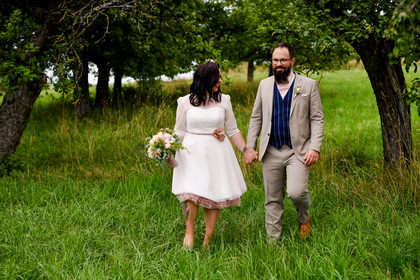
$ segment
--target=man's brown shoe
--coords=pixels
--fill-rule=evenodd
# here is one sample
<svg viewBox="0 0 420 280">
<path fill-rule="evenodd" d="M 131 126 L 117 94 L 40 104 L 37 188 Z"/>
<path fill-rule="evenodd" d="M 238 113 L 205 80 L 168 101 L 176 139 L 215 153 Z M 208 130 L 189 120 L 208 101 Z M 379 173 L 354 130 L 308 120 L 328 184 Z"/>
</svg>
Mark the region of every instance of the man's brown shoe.
<svg viewBox="0 0 420 280">
<path fill-rule="evenodd" d="M 309 236 L 311 231 L 311 227 L 310 218 L 308 215 L 308 219 L 306 224 L 300 224 L 299 227 L 299 235 L 300 239 L 307 239 Z"/>
</svg>

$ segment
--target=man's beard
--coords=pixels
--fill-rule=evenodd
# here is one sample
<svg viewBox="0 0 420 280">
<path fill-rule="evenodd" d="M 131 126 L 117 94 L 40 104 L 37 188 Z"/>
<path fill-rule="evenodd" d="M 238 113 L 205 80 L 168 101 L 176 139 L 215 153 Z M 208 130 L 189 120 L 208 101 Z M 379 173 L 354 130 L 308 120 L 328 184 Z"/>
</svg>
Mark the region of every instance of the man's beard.
<svg viewBox="0 0 420 280">
<path fill-rule="evenodd" d="M 276 82 L 279 83 L 287 83 L 288 81 L 287 77 L 288 77 L 291 71 L 291 67 L 286 67 L 278 66 L 275 68 L 273 68 L 273 70 Z M 275 69 L 283 69 L 283 71 L 278 71 Z"/>
</svg>

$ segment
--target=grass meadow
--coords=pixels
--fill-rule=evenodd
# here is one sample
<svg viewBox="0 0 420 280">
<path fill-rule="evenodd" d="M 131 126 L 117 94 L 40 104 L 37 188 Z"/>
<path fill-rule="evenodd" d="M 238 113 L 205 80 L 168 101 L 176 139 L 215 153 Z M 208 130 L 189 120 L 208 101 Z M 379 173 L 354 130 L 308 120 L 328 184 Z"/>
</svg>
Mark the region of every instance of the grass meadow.
<svg viewBox="0 0 420 280">
<path fill-rule="evenodd" d="M 176 98 L 187 93 L 189 82 L 181 80 L 165 84 L 159 96 L 148 96 L 149 101 L 129 110 L 96 112 L 92 119 L 75 122 L 69 101 L 46 94 L 38 100 L 19 147 L 12 160 L 14 169 L 6 176 L 0 178 L 0 279 L 419 279 L 420 255 L 419 213 L 420 159 L 420 119 L 413 106 L 412 113 L 413 142 L 415 157 L 411 171 L 385 172 L 383 168 L 380 120 L 374 96 L 366 73 L 359 69 L 327 72 L 318 77 L 325 116 L 325 134 L 321 160 L 314 166 L 310 177 L 312 234 L 310 239 L 303 241 L 297 237 L 297 214 L 287 198 L 282 239 L 277 243 L 266 243 L 264 226 L 264 191 L 260 162 L 248 167 L 244 165 L 239 151 L 236 151 L 249 189 L 242 197 L 242 206 L 223 209 L 211 246 L 205 249 L 200 247 L 205 229 L 201 210 L 196 225 L 196 247 L 190 252 L 181 247 L 184 227 L 180 205 L 171 191 L 171 169 L 166 166 L 157 166 L 145 156 L 144 139 L 156 133 L 159 128 L 174 127 Z M 243 71 L 239 69 L 224 74 L 223 91 L 231 95 L 238 126 L 245 136 L 258 82 L 267 72 L 264 68 L 257 73 L 255 82 L 246 84 Z"/>
</svg>

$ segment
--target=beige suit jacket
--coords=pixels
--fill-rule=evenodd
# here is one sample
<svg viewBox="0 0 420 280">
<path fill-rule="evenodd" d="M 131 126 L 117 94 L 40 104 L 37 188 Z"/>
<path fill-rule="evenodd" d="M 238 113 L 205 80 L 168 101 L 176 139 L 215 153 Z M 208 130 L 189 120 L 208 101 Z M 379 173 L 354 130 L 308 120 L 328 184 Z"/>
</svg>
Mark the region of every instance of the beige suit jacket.
<svg viewBox="0 0 420 280">
<path fill-rule="evenodd" d="M 310 149 L 320 152 L 322 143 L 323 135 L 324 118 L 319 90 L 315 80 L 296 74 L 294 85 L 294 90 L 291 105 L 289 125 L 291 137 L 292 147 L 298 159 L 302 161 L 306 152 Z M 275 80 L 273 75 L 260 82 L 250 121 L 247 139 L 247 147 L 256 148 L 258 138 L 260 135 L 259 154 L 259 159 L 262 160 L 269 143 L 271 129 L 273 105 L 273 96 Z"/>
</svg>

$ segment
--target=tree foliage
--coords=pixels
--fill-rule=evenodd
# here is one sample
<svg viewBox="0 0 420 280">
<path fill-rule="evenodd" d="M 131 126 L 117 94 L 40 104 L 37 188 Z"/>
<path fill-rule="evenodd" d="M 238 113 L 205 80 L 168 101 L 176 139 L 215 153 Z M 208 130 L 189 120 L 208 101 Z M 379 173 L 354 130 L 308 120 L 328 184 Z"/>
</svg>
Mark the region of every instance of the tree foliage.
<svg viewBox="0 0 420 280">
<path fill-rule="evenodd" d="M 298 0 L 299 6 L 303 9 L 315 10 L 319 20 L 328 26 L 328 33 L 333 33 L 345 40 L 357 51 L 363 62 L 374 91 L 381 119 L 382 135 L 385 165 L 394 168 L 400 168 L 404 166 L 409 166 L 412 159 L 412 145 L 410 107 L 404 101 L 404 92 L 406 85 L 401 63 L 401 61 L 405 56 L 408 70 L 414 58 L 418 57 L 419 49 L 412 49 L 406 42 L 418 42 L 418 33 L 411 34 L 412 18 L 417 19 L 418 15 L 407 15 L 408 21 L 398 19 L 399 11 L 405 5 L 405 1 L 374 0 L 369 1 L 351 0 Z M 416 12 L 416 1 L 411 1 L 414 5 L 410 5 L 409 12 Z M 400 30 L 402 36 L 393 37 Z M 411 23 L 404 26 L 403 22 Z"/>
<path fill-rule="evenodd" d="M 46 82 L 44 71 L 49 67 L 53 66 L 60 77 L 59 81 L 63 81 L 61 88 L 65 89 L 75 84 L 75 79 L 68 79 L 80 69 L 79 65 L 87 65 L 84 61 L 87 52 L 94 47 L 99 50 L 101 61 L 111 64 L 120 59 L 120 63 L 131 61 L 122 50 L 127 44 L 129 50 L 133 50 L 135 63 L 126 68 L 138 75 L 165 73 L 173 74 L 190 64 L 193 57 L 188 50 L 194 50 L 198 44 L 194 44 L 190 47 L 187 41 L 178 36 L 178 31 L 183 31 L 182 35 L 189 35 L 190 28 L 186 28 L 170 13 L 174 9 L 179 11 L 178 17 L 184 13 L 193 16 L 195 12 L 191 5 L 201 5 L 199 0 L 178 1 L 150 0 L 76 0 L 60 1 L 56 0 L 36 1 L 19 0 L 15 1 L 5 0 L 0 3 L 0 44 L 4 46 L 0 54 L 0 69 L 1 83 L 7 91 L 0 108 L 0 164 L 6 161 L 15 150 L 20 140 L 34 104 Z M 123 37 L 125 31 L 122 22 L 131 28 L 127 37 Z M 90 31 L 91 27 L 101 21 L 96 31 Z M 135 40 L 144 39 L 135 46 Z M 198 38 L 195 36 L 185 36 L 185 38 Z M 91 36 L 85 36 L 89 31 Z M 132 49 L 130 44 L 134 44 Z"/>
<path fill-rule="evenodd" d="M 211 13 L 217 18 L 213 22 L 221 23 L 219 28 L 216 24 L 210 28 L 214 30 L 214 45 L 221 50 L 222 58 L 228 60 L 231 64 L 236 64 L 242 61 L 252 61 L 269 63 L 272 50 L 277 43 L 284 41 L 291 43 L 296 49 L 298 62 L 295 70 L 307 72 L 315 72 L 335 68 L 348 61 L 352 51 L 348 44 L 334 34 L 327 34 L 323 28 L 324 23 L 318 20 L 314 10 L 301 10 L 295 1 L 234 0 L 227 0 L 215 2 L 223 7 L 218 9 L 219 13 Z"/>
<path fill-rule="evenodd" d="M 0 6 L 0 23 L 1 27 L 0 32 L 0 44 L 2 48 L 0 55 L 0 75 L 3 88 L 8 88 L 9 86 L 16 85 L 20 81 L 29 82 L 39 78 L 39 77 L 48 64 L 47 60 L 43 59 L 39 59 L 37 55 L 41 46 L 34 45 L 31 39 L 34 31 L 41 30 L 42 26 L 37 18 L 29 16 L 19 9 L 15 9 L 3 2 Z"/>
<path fill-rule="evenodd" d="M 414 71 L 417 72 L 417 63 L 420 59 L 420 13 L 419 0 L 408 0 L 404 1 L 400 1 L 394 11 L 389 23 L 388 28 L 385 32 L 385 36 L 390 39 L 394 40 L 396 44 L 393 50 L 392 56 L 399 62 L 399 58 L 404 58 L 405 68 L 407 72 L 409 71 L 411 66 L 414 66 Z M 420 114 L 420 107 L 419 112 Z"/>
</svg>

